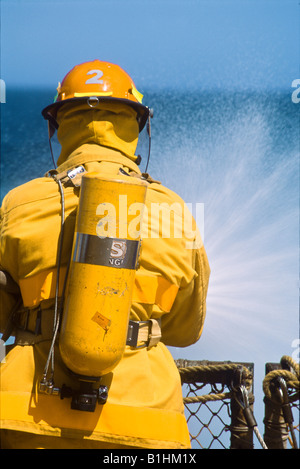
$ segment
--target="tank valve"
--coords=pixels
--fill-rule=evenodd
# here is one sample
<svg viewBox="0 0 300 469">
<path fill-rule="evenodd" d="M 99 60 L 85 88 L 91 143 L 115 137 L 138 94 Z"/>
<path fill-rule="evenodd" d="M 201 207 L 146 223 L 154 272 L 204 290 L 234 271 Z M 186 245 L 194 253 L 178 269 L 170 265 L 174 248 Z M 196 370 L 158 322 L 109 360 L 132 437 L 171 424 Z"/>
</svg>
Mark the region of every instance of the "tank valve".
<svg viewBox="0 0 300 469">
<path fill-rule="evenodd" d="M 93 382 L 89 381 L 79 381 L 80 385 L 79 390 L 74 390 L 70 387 L 65 385 L 65 384 L 60 388 L 54 386 L 54 382 L 52 379 L 48 380 L 44 375 L 39 384 L 39 392 L 43 394 L 52 395 L 60 395 L 61 399 L 67 398 L 71 398 L 71 409 L 83 411 L 94 412 L 97 404 L 103 405 L 106 403 L 108 396 L 108 388 L 103 385 L 99 386 L 97 390 L 93 388 Z"/>
<path fill-rule="evenodd" d="M 54 381 L 51 379 L 47 380 L 46 376 L 43 376 L 43 377 L 39 384 L 39 392 L 44 394 L 53 395 L 59 395 L 60 391 L 60 389 L 54 386 Z"/>
<path fill-rule="evenodd" d="M 97 389 L 93 389 L 93 383 L 86 381 L 80 381 L 80 386 L 79 390 L 75 390 L 65 385 L 62 386 L 60 394 L 61 399 L 71 397 L 71 409 L 83 411 L 94 412 L 96 407 L 97 401 L 100 405 L 104 405 L 106 403 L 108 396 L 108 390 L 106 386 L 101 386 Z"/>
</svg>

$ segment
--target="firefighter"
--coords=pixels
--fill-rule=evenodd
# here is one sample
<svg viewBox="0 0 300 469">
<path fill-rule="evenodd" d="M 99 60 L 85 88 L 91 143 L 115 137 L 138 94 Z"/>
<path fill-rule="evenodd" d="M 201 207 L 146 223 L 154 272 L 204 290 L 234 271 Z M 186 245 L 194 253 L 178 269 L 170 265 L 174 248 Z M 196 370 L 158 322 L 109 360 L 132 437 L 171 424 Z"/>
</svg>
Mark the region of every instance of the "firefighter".
<svg viewBox="0 0 300 469">
<path fill-rule="evenodd" d="M 139 170 L 139 157 L 135 155 L 139 134 L 150 119 L 151 110 L 142 103 L 142 96 L 128 74 L 117 65 L 96 60 L 75 66 L 58 86 L 55 102 L 43 110 L 43 116 L 48 120 L 50 137 L 56 128 L 61 149 L 56 168 L 45 175 L 12 190 L 5 196 L 1 209 L 1 234 L 0 269 L 17 284 L 17 295 L 1 289 L 0 333 L 13 335 L 15 340 L 1 365 L 1 444 L 3 449 L 14 448 L 190 448 L 189 434 L 185 417 L 179 372 L 167 346 L 187 347 L 200 339 L 205 319 L 207 291 L 210 271 L 206 254 L 198 228 L 184 229 L 186 217 L 191 217 L 182 199 L 176 194 Z M 103 180 L 108 184 L 120 181 L 143 192 L 140 203 L 144 207 L 140 227 L 140 238 L 130 243 L 134 248 L 130 251 L 128 240 L 118 233 L 111 234 L 86 231 L 84 214 L 96 203 L 92 218 L 94 225 L 108 230 L 108 220 L 102 224 L 99 212 L 104 197 L 116 197 L 120 186 L 103 187 Z M 117 263 L 112 268 L 108 263 L 110 258 L 125 256 L 126 249 L 131 252 L 131 285 L 129 304 L 128 317 L 112 329 L 118 307 L 112 300 L 129 288 Z M 112 366 L 102 365 L 103 355 L 94 350 L 110 337 L 109 356 L 117 355 L 113 334 L 122 329 L 123 344 Z M 102 196 L 95 202 L 94 192 L 86 204 L 88 184 L 101 183 Z M 91 364 L 91 348 L 98 361 Z M 110 272 L 103 287 L 104 269 Z M 108 251 L 103 247 L 111 238 L 112 242 Z M 79 265 L 81 269 L 79 277 L 73 273 Z M 92 273 L 101 267 L 101 275 Z M 120 274 L 120 282 L 116 288 L 116 278 Z M 166 222 L 170 232 L 165 235 Z"/>
</svg>

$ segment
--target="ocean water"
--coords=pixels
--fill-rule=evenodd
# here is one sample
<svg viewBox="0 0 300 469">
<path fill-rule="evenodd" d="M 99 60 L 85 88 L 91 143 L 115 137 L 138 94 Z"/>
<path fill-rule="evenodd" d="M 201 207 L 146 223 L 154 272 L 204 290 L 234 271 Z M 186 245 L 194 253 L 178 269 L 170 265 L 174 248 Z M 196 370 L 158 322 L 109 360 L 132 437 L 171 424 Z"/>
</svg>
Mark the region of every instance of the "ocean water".
<svg viewBox="0 0 300 469">
<path fill-rule="evenodd" d="M 197 360 L 253 362 L 255 367 L 254 386 L 256 400 L 254 409 L 259 428 L 263 432 L 262 381 L 266 362 L 279 362 L 283 354 L 299 358 L 299 320 L 298 309 L 299 265 L 298 260 L 299 234 L 299 120 L 300 104 L 292 103 L 290 90 L 256 92 L 170 91 L 146 90 L 144 102 L 153 108 L 151 154 L 148 170 L 151 175 L 178 193 L 194 207 L 198 203 L 204 204 L 204 241 L 211 268 L 211 276 L 207 301 L 207 315 L 203 333 L 199 342 L 185 349 L 169 348 L 174 357 Z M 52 101 L 52 90 L 8 90 L 5 104 L 1 104 L 1 199 L 12 188 L 44 173 L 53 166 L 48 145 L 47 126 L 41 115 L 41 109 Z M 144 134 L 138 147 L 147 154 L 147 142 Z M 59 144 L 54 142 L 54 153 L 58 158 Z M 146 158 L 142 159 L 141 169 L 145 168 Z"/>
</svg>

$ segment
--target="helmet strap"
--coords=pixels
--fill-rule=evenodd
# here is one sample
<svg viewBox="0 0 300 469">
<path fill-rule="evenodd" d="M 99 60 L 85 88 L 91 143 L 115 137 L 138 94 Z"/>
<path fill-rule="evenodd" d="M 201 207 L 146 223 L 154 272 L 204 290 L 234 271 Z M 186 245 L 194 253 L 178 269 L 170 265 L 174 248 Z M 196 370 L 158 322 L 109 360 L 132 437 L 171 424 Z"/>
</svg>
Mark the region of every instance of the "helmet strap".
<svg viewBox="0 0 300 469">
<path fill-rule="evenodd" d="M 53 150 L 52 148 L 51 139 L 55 132 L 55 127 L 48 120 L 48 139 L 50 148 L 50 152 L 52 157 L 53 165 L 54 163 L 54 168 L 56 168 L 56 164 L 54 158 Z"/>
</svg>

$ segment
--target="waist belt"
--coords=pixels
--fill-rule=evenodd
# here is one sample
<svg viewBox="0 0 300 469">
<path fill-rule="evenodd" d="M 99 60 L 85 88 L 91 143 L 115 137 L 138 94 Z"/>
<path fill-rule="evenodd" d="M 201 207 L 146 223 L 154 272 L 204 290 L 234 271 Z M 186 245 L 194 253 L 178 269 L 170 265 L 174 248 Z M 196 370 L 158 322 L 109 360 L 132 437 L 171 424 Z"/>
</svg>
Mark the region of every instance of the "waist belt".
<svg viewBox="0 0 300 469">
<path fill-rule="evenodd" d="M 146 321 L 134 321 L 130 320 L 129 323 L 126 344 L 137 349 L 145 347 L 151 347 L 155 345 L 160 341 L 161 337 L 161 329 L 160 320 L 151 319 Z"/>
<path fill-rule="evenodd" d="M 32 310 L 24 309 L 15 313 L 14 316 L 13 321 L 16 328 L 16 338 L 15 343 L 21 345 L 31 345 L 39 342 L 42 340 L 51 340 L 53 328 L 53 309 L 46 309 L 42 310 L 40 307 Z M 136 349 L 155 346 L 160 341 L 161 337 L 161 323 L 160 319 L 151 319 L 146 321 L 137 321 L 129 320 L 126 344 L 127 345 Z"/>
</svg>

